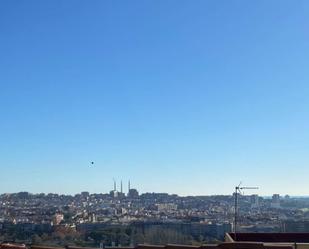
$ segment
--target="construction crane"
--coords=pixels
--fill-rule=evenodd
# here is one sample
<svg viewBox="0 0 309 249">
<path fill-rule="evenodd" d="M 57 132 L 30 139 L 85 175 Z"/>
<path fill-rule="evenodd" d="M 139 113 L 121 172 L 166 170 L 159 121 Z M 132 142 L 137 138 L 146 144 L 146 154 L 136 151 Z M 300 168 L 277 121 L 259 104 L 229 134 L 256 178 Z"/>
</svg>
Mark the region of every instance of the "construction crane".
<svg viewBox="0 0 309 249">
<path fill-rule="evenodd" d="M 235 187 L 234 208 L 234 234 L 235 238 L 233 239 L 236 241 L 237 226 L 238 212 L 238 194 L 242 194 L 241 193 L 242 190 L 253 189 L 258 189 L 258 187 L 251 187 L 245 186 L 241 186 L 242 182 L 241 184 L 241 181 L 239 185 Z"/>
</svg>

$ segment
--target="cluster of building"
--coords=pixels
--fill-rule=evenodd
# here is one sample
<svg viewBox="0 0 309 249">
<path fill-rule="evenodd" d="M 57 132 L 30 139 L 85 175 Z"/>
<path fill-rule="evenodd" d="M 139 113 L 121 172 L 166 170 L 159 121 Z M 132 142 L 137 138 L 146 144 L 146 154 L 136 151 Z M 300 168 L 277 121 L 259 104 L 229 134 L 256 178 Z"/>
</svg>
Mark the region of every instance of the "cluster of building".
<svg viewBox="0 0 309 249">
<path fill-rule="evenodd" d="M 11 225 L 22 225 L 30 227 L 39 226 L 45 229 L 55 226 L 64 226 L 84 230 L 89 230 L 109 226 L 134 224 L 146 226 L 159 225 L 166 227 L 174 227 L 178 225 L 177 229 L 195 229 L 219 238 L 227 232 L 233 231 L 234 212 L 234 195 L 224 196 L 188 196 L 184 197 L 162 193 L 148 193 L 140 194 L 128 184 L 128 192 L 124 194 L 122 184 L 118 192 L 115 181 L 113 190 L 106 194 L 91 194 L 87 192 L 83 192 L 74 196 L 53 194 L 32 194 L 25 192 L 10 194 L 1 194 L 0 199 L 0 231 Z M 239 202 L 238 219 L 238 231 L 243 232 L 280 232 L 295 231 L 302 232 L 309 231 L 309 198 L 292 198 L 288 196 L 282 197 L 275 194 L 271 197 L 261 197 L 257 195 L 245 196 L 241 194 L 238 198 Z"/>
</svg>

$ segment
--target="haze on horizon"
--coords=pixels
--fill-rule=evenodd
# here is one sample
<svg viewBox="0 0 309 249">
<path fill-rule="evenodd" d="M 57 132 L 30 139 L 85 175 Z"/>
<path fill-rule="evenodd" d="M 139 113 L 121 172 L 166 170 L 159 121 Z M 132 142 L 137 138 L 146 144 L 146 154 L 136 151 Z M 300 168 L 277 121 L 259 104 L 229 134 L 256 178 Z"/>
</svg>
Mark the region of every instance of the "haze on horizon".
<svg viewBox="0 0 309 249">
<path fill-rule="evenodd" d="M 308 195 L 309 107 L 309 28 L 309 1 L 227 1 L 109 1 L 47 1 L 31 0 L 27 1 L 5 0 L 0 2 L 0 137 L 0 169 L 1 174 L 0 189 L 2 193 L 25 191 L 36 193 L 77 193 L 83 191 L 94 193 L 105 193 L 112 189 L 112 179 L 128 181 L 141 192 L 164 192 L 188 195 L 231 194 L 235 185 L 242 181 L 244 185 L 260 186 L 260 190 L 245 192 L 268 196 L 274 193 L 294 195 Z"/>
</svg>

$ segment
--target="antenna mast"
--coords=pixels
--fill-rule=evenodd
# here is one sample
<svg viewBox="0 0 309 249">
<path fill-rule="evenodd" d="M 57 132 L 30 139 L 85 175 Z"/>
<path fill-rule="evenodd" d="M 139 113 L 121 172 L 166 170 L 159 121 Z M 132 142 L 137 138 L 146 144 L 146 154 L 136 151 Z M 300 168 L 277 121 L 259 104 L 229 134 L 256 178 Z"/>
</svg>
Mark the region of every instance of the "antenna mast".
<svg viewBox="0 0 309 249">
<path fill-rule="evenodd" d="M 241 186 L 241 181 L 239 185 L 235 187 L 234 208 L 234 238 L 235 242 L 237 240 L 236 236 L 237 230 L 238 214 L 238 194 L 241 194 L 241 190 L 250 189 L 258 189 L 258 187 L 253 187 Z"/>
</svg>

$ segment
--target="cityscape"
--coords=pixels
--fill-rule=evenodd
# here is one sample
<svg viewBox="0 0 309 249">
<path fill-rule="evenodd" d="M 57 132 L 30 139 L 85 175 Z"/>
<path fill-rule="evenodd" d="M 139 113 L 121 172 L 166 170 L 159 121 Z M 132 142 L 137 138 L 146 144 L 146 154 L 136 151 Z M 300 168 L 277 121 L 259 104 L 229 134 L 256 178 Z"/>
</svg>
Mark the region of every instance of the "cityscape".
<svg viewBox="0 0 309 249">
<path fill-rule="evenodd" d="M 179 196 L 175 194 L 159 193 L 139 193 L 137 189 L 131 187 L 129 182 L 125 192 L 122 181 L 118 190 L 115 181 L 113 188 L 109 193 L 101 193 L 97 194 L 86 192 L 82 192 L 73 196 L 60 194 L 33 194 L 24 192 L 0 195 L 0 237 L 1 241 L 7 241 L 31 244 L 54 245 L 64 245 L 68 243 L 83 246 L 132 246 L 145 243 L 156 244 L 166 244 L 170 243 L 185 244 L 199 244 L 223 241 L 225 234 L 234 231 L 235 199 L 236 192 L 230 195 L 196 196 Z M 238 219 L 237 228 L 238 232 L 259 232 L 263 233 L 286 232 L 309 232 L 309 198 L 301 197 L 280 196 L 276 194 L 270 197 L 264 197 L 256 195 L 247 195 L 238 193 Z"/>
<path fill-rule="evenodd" d="M 309 249 L 309 11 L 309 0 L 128 0 L 0 0 L 0 249 Z"/>
</svg>

